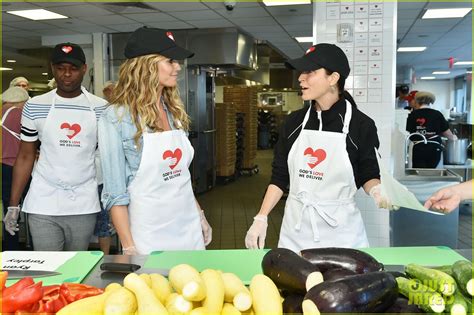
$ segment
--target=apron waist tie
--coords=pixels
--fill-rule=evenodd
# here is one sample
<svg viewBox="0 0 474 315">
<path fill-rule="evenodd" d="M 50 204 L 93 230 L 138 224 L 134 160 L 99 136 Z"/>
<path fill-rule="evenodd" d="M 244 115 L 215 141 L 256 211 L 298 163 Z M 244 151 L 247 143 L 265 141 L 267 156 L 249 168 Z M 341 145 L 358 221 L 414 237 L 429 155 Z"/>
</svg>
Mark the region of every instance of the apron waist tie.
<svg viewBox="0 0 474 315">
<path fill-rule="evenodd" d="M 76 189 L 80 186 L 90 181 L 91 179 L 86 180 L 76 185 L 71 185 L 66 183 L 59 179 L 56 181 L 52 181 L 47 178 L 47 177 L 43 176 L 40 172 L 36 171 L 35 173 L 40 176 L 47 182 L 54 187 L 63 190 L 67 192 L 70 200 L 75 201 L 76 197 L 76 194 L 75 189 Z"/>
<path fill-rule="evenodd" d="M 329 206 L 333 205 L 336 206 L 353 203 L 353 199 L 352 198 L 337 200 L 327 200 L 319 202 L 310 199 L 307 192 L 302 191 L 295 196 L 297 200 L 303 204 L 299 219 L 298 218 L 297 223 L 295 226 L 295 230 L 300 231 L 305 211 L 309 211 L 310 220 L 312 228 L 313 234 L 313 238 L 315 242 L 319 242 L 320 238 L 316 220 L 316 212 L 329 226 L 334 227 L 338 226 L 338 221 L 327 212 L 323 208 L 323 206 Z"/>
</svg>

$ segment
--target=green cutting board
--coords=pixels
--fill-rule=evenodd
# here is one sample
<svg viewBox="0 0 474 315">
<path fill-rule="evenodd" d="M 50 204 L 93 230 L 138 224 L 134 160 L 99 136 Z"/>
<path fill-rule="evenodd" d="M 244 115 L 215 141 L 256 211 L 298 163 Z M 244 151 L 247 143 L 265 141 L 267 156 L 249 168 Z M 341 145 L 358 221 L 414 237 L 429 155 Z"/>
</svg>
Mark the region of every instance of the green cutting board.
<svg viewBox="0 0 474 315">
<path fill-rule="evenodd" d="M 146 261 L 144 268 L 148 269 L 157 268 L 162 268 L 169 269 L 179 264 L 185 263 L 194 267 L 199 271 L 206 269 L 213 269 L 235 273 L 245 284 L 249 284 L 254 275 L 262 273 L 261 268 L 261 262 L 263 257 L 269 249 L 264 250 L 213 250 L 191 251 L 163 251 L 153 252 Z"/>
<path fill-rule="evenodd" d="M 149 257 L 145 263 L 144 268 L 148 269 L 159 268 L 169 269 L 178 264 L 186 263 L 191 265 L 200 271 L 209 268 L 235 273 L 246 284 L 250 284 L 252 277 L 256 274 L 262 273 L 261 268 L 261 262 L 263 257 L 269 249 L 263 250 L 216 250 L 194 251 L 169 251 L 153 252 Z M 365 248 L 361 250 L 371 255 L 379 261 L 388 265 L 405 265 L 410 263 L 414 263 L 427 266 L 434 266 L 451 264 L 458 260 L 465 260 L 465 258 L 448 247 L 438 246 L 440 247 L 399 247 L 377 248 Z"/>
<path fill-rule="evenodd" d="M 430 246 L 428 247 L 400 247 L 378 248 L 365 248 L 361 250 L 371 255 L 380 262 L 387 265 L 405 265 L 411 263 L 427 266 L 436 266 L 453 264 L 455 262 L 459 260 L 466 260 L 465 258 L 450 248 L 443 246 L 434 247 Z"/>
<path fill-rule="evenodd" d="M 65 282 L 76 283 L 80 283 L 89 273 L 101 259 L 104 255 L 102 251 L 85 251 L 83 252 L 77 252 L 72 258 L 68 260 L 62 265 L 55 270 L 56 271 L 61 273 L 60 275 L 54 276 L 34 278 L 35 282 L 43 281 L 43 285 L 49 285 L 60 284 Z M 7 280 L 7 286 L 8 286 L 18 281 L 18 279 L 14 280 Z M 31 251 L 32 257 L 33 259 L 35 251 Z"/>
</svg>

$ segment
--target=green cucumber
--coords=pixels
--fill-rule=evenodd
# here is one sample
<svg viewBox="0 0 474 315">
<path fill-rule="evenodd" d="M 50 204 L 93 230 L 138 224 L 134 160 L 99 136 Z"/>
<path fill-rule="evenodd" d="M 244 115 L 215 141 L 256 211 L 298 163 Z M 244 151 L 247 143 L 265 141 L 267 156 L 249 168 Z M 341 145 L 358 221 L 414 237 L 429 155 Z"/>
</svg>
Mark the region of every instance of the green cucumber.
<svg viewBox="0 0 474 315">
<path fill-rule="evenodd" d="M 430 267 L 430 268 L 441 271 L 453 277 L 452 265 L 441 265 L 443 266 Z"/>
<path fill-rule="evenodd" d="M 468 311 L 468 306 L 466 301 L 464 297 L 460 291 L 456 291 L 453 295 L 445 297 L 446 312 L 452 315 L 466 315 Z"/>
<path fill-rule="evenodd" d="M 468 314 L 473 314 L 472 304 L 473 300 L 472 302 L 472 297 L 468 297 L 463 295 L 464 298 L 466 302 L 467 306 L 467 310 Z"/>
<path fill-rule="evenodd" d="M 464 294 L 468 295 L 473 296 L 474 283 L 472 269 L 472 263 L 468 261 L 464 260 L 459 260 L 453 264 L 452 268 L 454 277 L 456 280 L 460 289 Z"/>
<path fill-rule="evenodd" d="M 418 306 L 426 312 L 431 313 L 442 313 L 445 309 L 445 302 L 441 294 L 437 292 L 429 287 L 423 284 L 419 280 L 415 279 L 407 279 L 399 276 L 396 280 L 398 285 L 399 293 L 403 295 L 408 298 L 410 304 L 414 304 Z"/>
<path fill-rule="evenodd" d="M 454 278 L 445 273 L 441 271 L 429 268 L 414 264 L 408 264 L 405 268 L 405 272 L 411 277 L 419 280 L 425 285 L 447 296 L 453 295 L 456 290 L 456 282 Z"/>
</svg>

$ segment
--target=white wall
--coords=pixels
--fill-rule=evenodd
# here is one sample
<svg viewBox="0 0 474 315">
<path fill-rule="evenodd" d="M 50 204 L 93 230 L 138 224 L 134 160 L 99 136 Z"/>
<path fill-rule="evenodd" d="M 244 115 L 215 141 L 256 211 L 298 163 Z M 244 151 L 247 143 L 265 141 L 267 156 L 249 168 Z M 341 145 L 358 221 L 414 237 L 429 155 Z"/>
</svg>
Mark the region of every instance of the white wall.
<svg viewBox="0 0 474 315">
<path fill-rule="evenodd" d="M 317 43 L 327 42 L 336 44 L 342 48 L 348 57 L 352 71 L 346 82 L 346 88 L 354 97 L 359 109 L 365 113 L 375 121 L 381 146 L 379 150 L 382 157 L 382 162 L 387 166 L 391 164 L 391 144 L 395 118 L 395 103 L 396 69 L 395 65 L 396 55 L 396 40 L 397 2 L 376 0 L 374 1 L 359 1 L 349 5 L 343 2 L 335 1 L 325 2 L 319 1 L 314 3 L 313 29 Z M 389 215 L 387 210 L 377 209 L 371 197 L 367 196 L 363 190 L 359 190 L 356 195 L 356 202 L 362 214 L 371 247 L 389 247 Z M 349 23 L 353 28 L 353 39 L 344 41 L 338 40 L 337 30 L 340 23 Z"/>
<path fill-rule="evenodd" d="M 412 90 L 427 91 L 433 93 L 436 97 L 436 101 L 431 107 L 438 110 L 448 109 L 454 105 L 454 98 L 451 94 L 453 93 L 452 80 L 418 80 L 417 83 L 412 85 Z"/>
</svg>

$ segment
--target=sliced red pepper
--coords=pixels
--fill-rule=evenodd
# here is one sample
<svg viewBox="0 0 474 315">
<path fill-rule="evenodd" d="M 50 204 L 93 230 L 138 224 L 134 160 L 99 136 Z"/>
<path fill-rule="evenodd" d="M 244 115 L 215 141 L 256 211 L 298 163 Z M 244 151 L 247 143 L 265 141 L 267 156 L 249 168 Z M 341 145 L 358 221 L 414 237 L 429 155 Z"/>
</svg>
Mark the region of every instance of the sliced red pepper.
<svg viewBox="0 0 474 315">
<path fill-rule="evenodd" d="M 2 301 L 2 313 L 11 313 L 23 309 L 29 305 L 36 303 L 42 299 L 43 295 L 42 282 L 37 283 L 29 286 L 19 291 L 15 291 L 8 295 L 4 295 Z"/>
<path fill-rule="evenodd" d="M 0 287 L 3 293 L 3 289 L 5 288 L 6 281 L 8 276 L 8 272 L 6 271 L 1 271 L 0 274 Z"/>
<path fill-rule="evenodd" d="M 71 283 L 62 283 L 60 290 L 60 294 L 65 297 L 66 300 L 69 304 L 77 300 L 82 299 L 88 297 L 95 296 L 103 293 L 104 290 L 96 287 L 83 284 Z"/>
<path fill-rule="evenodd" d="M 34 280 L 30 277 L 25 277 L 9 287 L 5 288 L 2 293 L 3 298 L 4 297 L 15 293 L 20 292 L 27 287 L 28 287 L 34 284 Z"/>
</svg>

